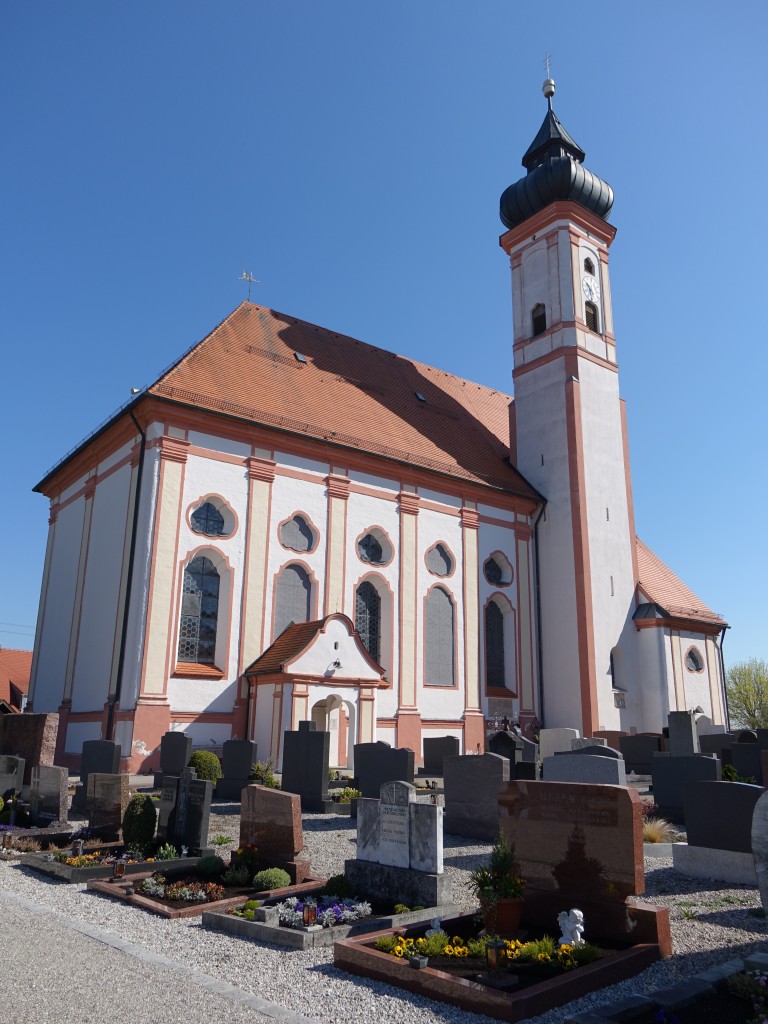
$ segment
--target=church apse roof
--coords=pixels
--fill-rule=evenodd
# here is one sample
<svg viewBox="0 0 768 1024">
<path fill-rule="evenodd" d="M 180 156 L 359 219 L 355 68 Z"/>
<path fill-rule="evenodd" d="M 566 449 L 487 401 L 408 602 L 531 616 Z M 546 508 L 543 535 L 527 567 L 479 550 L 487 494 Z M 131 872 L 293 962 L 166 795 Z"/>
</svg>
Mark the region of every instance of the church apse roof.
<svg viewBox="0 0 768 1024">
<path fill-rule="evenodd" d="M 728 624 L 719 614 L 713 611 L 692 591 L 677 576 L 667 565 L 638 538 L 636 537 L 639 585 L 652 604 L 659 606 L 669 617 L 686 619 L 692 622 L 700 622 L 724 627 Z"/>
<path fill-rule="evenodd" d="M 509 463 L 509 395 L 390 352 L 253 303 L 243 302 L 230 316 L 147 390 L 154 396 L 404 463 L 500 489 L 538 502 L 540 496 Z"/>
</svg>

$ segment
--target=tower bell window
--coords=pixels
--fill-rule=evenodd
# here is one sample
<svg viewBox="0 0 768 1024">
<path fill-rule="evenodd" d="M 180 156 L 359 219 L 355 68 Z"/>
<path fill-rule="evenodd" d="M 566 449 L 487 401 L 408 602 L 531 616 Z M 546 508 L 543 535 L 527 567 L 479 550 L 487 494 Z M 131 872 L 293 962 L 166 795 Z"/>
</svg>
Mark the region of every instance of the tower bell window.
<svg viewBox="0 0 768 1024">
<path fill-rule="evenodd" d="M 587 329 L 592 332 L 599 333 L 599 322 L 597 306 L 591 302 L 585 302 L 585 317 Z"/>
<path fill-rule="evenodd" d="M 595 275 L 595 267 L 593 261 L 589 258 L 584 259 L 584 271 L 591 275 Z"/>
<path fill-rule="evenodd" d="M 538 304 L 533 307 L 532 314 L 532 336 L 535 337 L 540 335 L 546 331 L 547 327 L 546 310 L 544 304 Z"/>
</svg>

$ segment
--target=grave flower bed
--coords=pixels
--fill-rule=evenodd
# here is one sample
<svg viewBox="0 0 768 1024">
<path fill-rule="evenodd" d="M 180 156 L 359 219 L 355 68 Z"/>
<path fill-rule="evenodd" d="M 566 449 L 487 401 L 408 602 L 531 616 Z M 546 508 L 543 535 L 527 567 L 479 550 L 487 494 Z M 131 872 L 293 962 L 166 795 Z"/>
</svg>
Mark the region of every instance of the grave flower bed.
<svg viewBox="0 0 768 1024">
<path fill-rule="evenodd" d="M 35 853 L 23 857 L 23 866 L 71 883 L 81 883 L 96 879 L 106 878 L 114 874 L 116 862 L 120 861 L 124 866 L 124 874 L 130 875 L 152 871 L 157 863 L 162 863 L 164 870 L 189 869 L 190 865 L 197 863 L 198 858 L 167 856 L 158 859 L 158 850 L 154 856 L 145 856 L 144 852 L 127 850 L 123 844 L 108 842 L 84 848 L 82 854 L 74 855 L 71 847 L 46 853 Z"/>
</svg>

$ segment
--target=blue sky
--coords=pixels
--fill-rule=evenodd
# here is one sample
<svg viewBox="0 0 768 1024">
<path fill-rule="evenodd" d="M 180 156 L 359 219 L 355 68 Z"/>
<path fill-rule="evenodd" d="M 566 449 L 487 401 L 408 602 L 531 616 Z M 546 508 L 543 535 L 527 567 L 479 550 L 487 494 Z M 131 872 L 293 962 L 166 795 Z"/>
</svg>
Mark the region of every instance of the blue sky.
<svg viewBox="0 0 768 1024">
<path fill-rule="evenodd" d="M 622 394 L 627 399 L 637 532 L 732 627 L 725 641 L 726 662 L 768 654 L 765 519 L 768 498 L 764 390 L 768 367 L 764 306 L 766 222 L 766 6 L 761 2 L 608 3 L 418 0 L 336 2 L 311 0 L 198 0 L 5 2 L 0 9 L 1 136 L 0 292 L 3 584 L 0 590 L 0 645 L 31 648 L 47 533 L 47 499 L 30 491 L 51 465 L 244 299 L 243 267 L 260 279 L 254 301 L 511 392 L 511 306 L 508 264 L 499 247 L 499 193 L 523 172 L 519 161 L 543 119 L 544 54 L 551 52 L 557 114 L 587 154 L 586 164 L 615 188 L 612 284 Z"/>
</svg>

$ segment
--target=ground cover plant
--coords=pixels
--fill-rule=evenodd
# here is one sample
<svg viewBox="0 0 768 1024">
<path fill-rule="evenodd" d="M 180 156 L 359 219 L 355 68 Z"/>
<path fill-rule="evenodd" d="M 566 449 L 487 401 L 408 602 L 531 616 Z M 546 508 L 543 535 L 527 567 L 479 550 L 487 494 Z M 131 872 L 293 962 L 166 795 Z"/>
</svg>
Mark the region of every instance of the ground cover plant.
<svg viewBox="0 0 768 1024">
<path fill-rule="evenodd" d="M 417 938 L 408 938 L 403 935 L 384 936 L 375 941 L 375 948 L 400 959 L 420 955 L 434 960 L 477 961 L 467 966 L 475 970 L 485 970 L 486 943 L 499 937 L 484 934 L 474 937 L 451 936 L 441 929 L 430 930 L 430 934 Z M 603 950 L 589 943 L 577 945 L 564 944 L 560 945 L 551 937 L 545 936 L 540 939 L 524 942 L 514 939 L 504 939 L 506 966 L 517 967 L 525 965 L 551 968 L 555 970 L 568 971 L 595 961 L 605 954 Z"/>
</svg>

